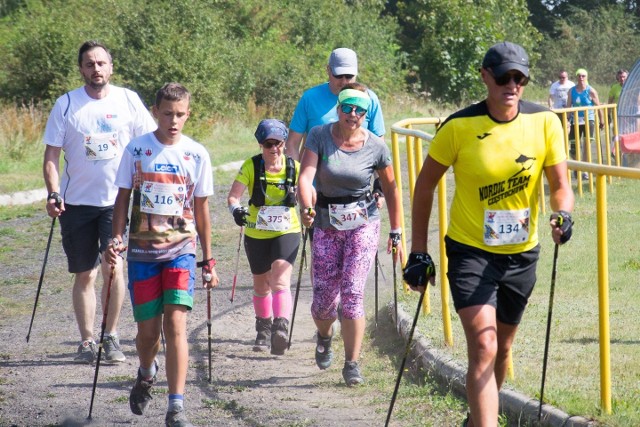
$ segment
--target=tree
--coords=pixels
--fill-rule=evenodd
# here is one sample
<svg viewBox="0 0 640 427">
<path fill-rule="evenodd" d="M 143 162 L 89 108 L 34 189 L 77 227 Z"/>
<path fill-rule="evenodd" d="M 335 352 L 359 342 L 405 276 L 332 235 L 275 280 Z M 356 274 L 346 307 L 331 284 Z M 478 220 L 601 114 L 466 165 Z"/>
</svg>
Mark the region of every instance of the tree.
<svg viewBox="0 0 640 427">
<path fill-rule="evenodd" d="M 602 7 L 594 11 L 588 11 L 577 8 L 571 8 L 567 16 L 554 20 L 554 26 L 558 32 L 552 35 L 546 35 L 540 46 L 540 51 L 545 52 L 538 65 L 542 76 L 555 76 L 560 69 L 569 70 L 570 75 L 578 68 L 587 68 L 590 82 L 613 82 L 617 70 L 621 68 L 630 69 L 640 56 L 640 35 L 633 29 L 638 27 L 638 18 L 626 12 L 623 5 Z"/>
<path fill-rule="evenodd" d="M 538 56 L 534 49 L 541 37 L 537 30 L 528 21 L 528 12 L 524 0 L 505 2 L 498 0 L 487 0 L 480 2 L 461 0 L 413 0 L 394 3 L 402 29 L 400 38 L 424 90 L 436 99 L 456 103 L 467 100 L 475 100 L 482 96 L 484 90 L 479 78 L 478 71 L 484 54 L 489 47 L 498 42 L 507 40 L 521 44 L 529 53 L 533 63 Z"/>
</svg>

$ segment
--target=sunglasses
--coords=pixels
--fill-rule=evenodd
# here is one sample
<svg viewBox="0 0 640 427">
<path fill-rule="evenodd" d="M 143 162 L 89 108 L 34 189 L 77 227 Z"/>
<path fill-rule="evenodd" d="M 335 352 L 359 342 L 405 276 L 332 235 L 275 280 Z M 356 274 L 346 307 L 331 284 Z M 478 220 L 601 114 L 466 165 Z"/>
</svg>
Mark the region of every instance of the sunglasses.
<svg viewBox="0 0 640 427">
<path fill-rule="evenodd" d="M 364 116 L 367 112 L 367 110 L 361 107 L 356 106 L 348 104 L 340 104 L 340 109 L 343 113 L 348 115 L 355 111 L 356 116 L 360 117 Z"/>
<path fill-rule="evenodd" d="M 262 143 L 263 148 L 270 149 L 274 147 L 278 148 L 281 147 L 284 143 L 284 141 L 266 141 Z"/>
<path fill-rule="evenodd" d="M 503 86 L 508 84 L 512 79 L 517 86 L 525 86 L 529 83 L 529 78 L 520 73 L 506 73 L 499 77 L 497 77 L 491 72 L 495 82 L 499 86 Z"/>
<path fill-rule="evenodd" d="M 334 78 L 340 80 L 344 78 L 345 78 L 348 80 L 354 79 L 355 75 L 349 74 L 342 74 L 340 75 L 333 75 Z"/>
</svg>

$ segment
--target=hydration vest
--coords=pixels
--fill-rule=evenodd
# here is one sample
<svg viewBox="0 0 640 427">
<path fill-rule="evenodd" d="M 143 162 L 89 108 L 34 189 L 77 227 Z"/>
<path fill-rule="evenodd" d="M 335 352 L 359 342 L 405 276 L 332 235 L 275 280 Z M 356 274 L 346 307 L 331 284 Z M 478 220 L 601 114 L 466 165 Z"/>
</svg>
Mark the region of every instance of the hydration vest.
<svg viewBox="0 0 640 427">
<path fill-rule="evenodd" d="M 261 153 L 252 157 L 254 169 L 254 181 L 249 204 L 259 207 L 265 205 L 265 197 L 267 185 L 264 163 Z M 285 196 L 277 205 L 292 207 L 296 206 L 296 198 L 294 189 L 296 182 L 296 173 L 294 160 L 290 156 L 285 156 L 286 160 L 285 165 L 285 185 L 284 183 Z"/>
</svg>

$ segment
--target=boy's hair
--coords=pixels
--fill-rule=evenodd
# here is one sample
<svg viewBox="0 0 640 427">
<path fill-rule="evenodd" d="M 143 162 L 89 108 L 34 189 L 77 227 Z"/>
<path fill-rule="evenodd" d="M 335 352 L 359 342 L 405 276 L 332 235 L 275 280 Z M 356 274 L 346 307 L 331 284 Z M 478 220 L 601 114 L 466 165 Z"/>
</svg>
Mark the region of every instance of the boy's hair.
<svg viewBox="0 0 640 427">
<path fill-rule="evenodd" d="M 362 92 L 367 92 L 368 88 L 364 84 L 357 82 L 352 82 L 354 83 L 349 83 L 344 85 L 341 89 L 340 91 L 342 91 L 348 89 L 353 89 L 358 90 Z"/>
<path fill-rule="evenodd" d="M 156 107 L 158 107 L 163 99 L 170 101 L 178 101 L 186 99 L 188 101 L 190 101 L 190 93 L 184 86 L 179 83 L 171 82 L 173 83 L 166 83 L 162 88 L 157 91 L 155 103 Z"/>
<path fill-rule="evenodd" d="M 110 62 L 112 63 L 112 59 L 111 55 L 109 51 L 105 45 L 99 42 L 94 40 L 90 40 L 83 43 L 79 49 L 78 56 L 78 66 L 81 67 L 84 53 L 95 48 L 102 48 L 106 52 Z"/>
</svg>

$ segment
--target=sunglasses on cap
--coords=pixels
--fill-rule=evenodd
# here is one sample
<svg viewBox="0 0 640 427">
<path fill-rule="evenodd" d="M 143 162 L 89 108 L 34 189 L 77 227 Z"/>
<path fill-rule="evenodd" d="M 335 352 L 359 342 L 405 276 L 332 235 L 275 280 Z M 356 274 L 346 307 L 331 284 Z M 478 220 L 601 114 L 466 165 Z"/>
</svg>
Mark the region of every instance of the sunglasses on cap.
<svg viewBox="0 0 640 427">
<path fill-rule="evenodd" d="M 263 148 L 270 149 L 274 147 L 278 148 L 282 146 L 284 143 L 284 141 L 278 141 L 268 140 L 262 143 Z"/>
<path fill-rule="evenodd" d="M 334 78 L 340 80 L 344 78 L 345 78 L 348 80 L 354 79 L 355 75 L 349 74 L 342 74 L 338 75 L 332 74 Z"/>
<path fill-rule="evenodd" d="M 489 70 L 495 82 L 499 86 L 503 86 L 508 84 L 512 79 L 517 86 L 525 86 L 529 83 L 529 78 L 519 72 L 513 73 L 508 72 L 499 77 L 496 77 L 491 70 Z"/>
<path fill-rule="evenodd" d="M 364 116 L 367 112 L 367 110 L 361 107 L 356 106 L 348 104 L 340 104 L 340 109 L 343 113 L 348 115 L 355 111 L 356 116 L 360 117 Z"/>
</svg>

